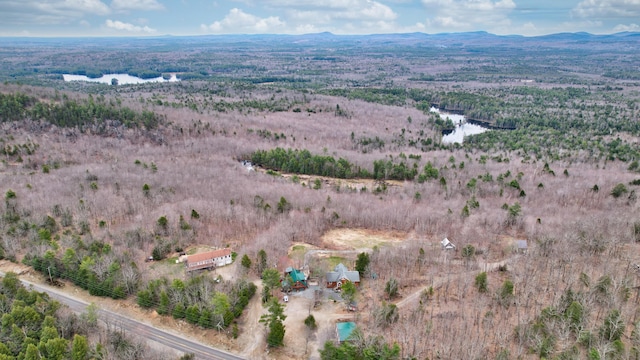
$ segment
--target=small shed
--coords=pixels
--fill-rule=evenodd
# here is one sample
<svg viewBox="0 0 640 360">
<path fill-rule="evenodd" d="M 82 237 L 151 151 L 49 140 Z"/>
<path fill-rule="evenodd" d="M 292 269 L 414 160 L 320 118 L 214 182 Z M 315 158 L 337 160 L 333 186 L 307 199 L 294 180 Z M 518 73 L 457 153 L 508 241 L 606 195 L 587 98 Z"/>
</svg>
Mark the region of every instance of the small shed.
<svg viewBox="0 0 640 360">
<path fill-rule="evenodd" d="M 337 338 L 339 343 L 341 343 L 348 340 L 349 338 L 353 332 L 355 330 L 356 326 L 355 322 L 339 322 L 336 324 Z"/>
<path fill-rule="evenodd" d="M 347 311 L 356 312 L 358 311 L 358 306 L 357 302 L 353 301 L 352 301 L 346 306 Z"/>
<path fill-rule="evenodd" d="M 448 238 L 445 237 L 441 242 L 443 249 L 448 250 L 455 250 L 456 248 L 456 246 L 452 243 L 450 242 Z"/>
<path fill-rule="evenodd" d="M 516 245 L 516 248 L 518 253 L 526 253 L 528 249 L 528 245 L 527 240 L 517 240 L 515 241 Z"/>
</svg>

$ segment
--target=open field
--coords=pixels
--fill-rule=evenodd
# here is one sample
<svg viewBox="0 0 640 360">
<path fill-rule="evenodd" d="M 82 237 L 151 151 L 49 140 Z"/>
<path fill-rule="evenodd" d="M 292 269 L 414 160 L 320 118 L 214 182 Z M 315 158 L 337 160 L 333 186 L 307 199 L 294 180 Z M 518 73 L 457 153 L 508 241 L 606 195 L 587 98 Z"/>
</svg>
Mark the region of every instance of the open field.
<svg viewBox="0 0 640 360">
<path fill-rule="evenodd" d="M 54 276 L 92 300 L 185 333 L 251 359 L 318 359 L 326 341 L 334 341 L 336 320 L 353 319 L 363 334 L 353 344 L 360 349 L 398 343 L 400 358 L 434 359 L 637 358 L 640 348 L 640 228 L 638 193 L 640 184 L 640 84 L 637 36 L 589 37 L 568 34 L 554 38 L 532 38 L 519 42 L 500 37 L 482 39 L 409 36 L 391 43 L 385 36 L 368 38 L 322 37 L 297 46 L 278 36 L 266 47 L 258 36 L 241 43 L 228 37 L 191 39 L 188 45 L 161 37 L 144 46 L 90 52 L 82 40 L 36 46 L 3 40 L 0 94 L 0 190 L 3 196 L 0 223 L 0 257 L 19 263 L 26 276 Z M 358 312 L 348 312 L 342 294 L 323 290 L 318 299 L 312 290 L 292 294 L 284 309 L 284 346 L 267 350 L 267 328 L 258 320 L 268 312 L 260 299 L 270 294 L 281 300 L 284 294 L 278 289 L 264 292 L 263 270 L 300 267 L 324 290 L 326 273 L 342 262 L 352 270 L 362 252 L 371 258 L 355 295 Z M 62 82 L 61 73 L 124 71 L 145 67 L 162 74 L 177 73 L 180 82 L 116 86 Z M 493 130 L 466 138 L 464 144 L 441 145 L 442 132 L 453 125 L 427 110 L 433 105 L 509 130 Z M 234 264 L 191 276 L 177 256 L 227 246 L 234 252 Z M 303 324 L 309 313 L 315 316 L 317 331 Z M 443 251 L 440 242 L 447 237 L 457 248 Z M 518 249 L 515 240 L 527 240 L 527 250 Z M 118 65 L 111 64 L 115 52 L 123 54 Z M 252 171 L 242 161 L 254 161 Z M 2 262 L 3 270 L 17 266 Z"/>
</svg>

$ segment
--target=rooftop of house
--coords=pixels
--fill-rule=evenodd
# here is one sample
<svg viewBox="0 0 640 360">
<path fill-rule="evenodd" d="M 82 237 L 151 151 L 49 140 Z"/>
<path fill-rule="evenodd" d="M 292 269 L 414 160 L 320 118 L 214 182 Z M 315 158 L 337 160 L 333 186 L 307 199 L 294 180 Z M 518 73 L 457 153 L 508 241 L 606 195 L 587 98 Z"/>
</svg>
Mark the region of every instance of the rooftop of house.
<svg viewBox="0 0 640 360">
<path fill-rule="evenodd" d="M 527 240 L 516 240 L 516 245 L 518 249 L 527 249 L 528 245 L 527 244 Z"/>
<path fill-rule="evenodd" d="M 231 255 L 231 249 L 227 248 L 215 250 L 195 254 L 187 256 L 187 263 L 192 262 L 190 263 L 211 259 L 227 256 Z"/>
<path fill-rule="evenodd" d="M 285 271 L 286 273 L 290 275 L 293 281 L 295 282 L 299 281 L 302 282 L 306 281 L 306 277 L 305 275 L 302 271 L 295 269 L 291 267 L 288 267 Z"/>
<path fill-rule="evenodd" d="M 343 279 L 346 279 L 352 282 L 360 282 L 360 277 L 358 271 L 352 271 L 348 270 L 344 264 L 340 263 L 334 269 L 334 271 L 328 272 L 327 271 L 326 278 L 328 282 L 337 282 Z"/>
</svg>

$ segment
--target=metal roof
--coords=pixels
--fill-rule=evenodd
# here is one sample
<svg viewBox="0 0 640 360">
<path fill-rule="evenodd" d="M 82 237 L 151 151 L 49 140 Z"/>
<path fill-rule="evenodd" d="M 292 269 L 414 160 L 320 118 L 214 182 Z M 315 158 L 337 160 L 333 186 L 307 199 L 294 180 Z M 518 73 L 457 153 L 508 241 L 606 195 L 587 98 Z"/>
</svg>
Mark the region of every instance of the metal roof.
<svg viewBox="0 0 640 360">
<path fill-rule="evenodd" d="M 296 269 L 291 268 L 287 268 L 288 271 L 287 272 L 291 277 L 294 282 L 301 281 L 299 282 L 304 282 L 306 279 L 306 277 L 303 272 L 300 271 Z"/>
<path fill-rule="evenodd" d="M 346 266 L 341 263 L 335 267 L 334 271 L 327 272 L 326 276 L 327 282 L 337 282 L 343 279 L 346 279 L 352 282 L 360 282 L 359 271 L 349 271 Z"/>
<path fill-rule="evenodd" d="M 227 248 L 223 248 L 225 249 L 220 249 L 187 256 L 187 264 L 191 263 L 195 263 L 206 260 L 218 258 L 231 255 L 231 249 Z"/>
<path fill-rule="evenodd" d="M 444 238 L 441 242 L 441 245 L 446 249 L 455 249 L 456 246 L 452 243 L 450 242 L 448 238 Z"/>
</svg>

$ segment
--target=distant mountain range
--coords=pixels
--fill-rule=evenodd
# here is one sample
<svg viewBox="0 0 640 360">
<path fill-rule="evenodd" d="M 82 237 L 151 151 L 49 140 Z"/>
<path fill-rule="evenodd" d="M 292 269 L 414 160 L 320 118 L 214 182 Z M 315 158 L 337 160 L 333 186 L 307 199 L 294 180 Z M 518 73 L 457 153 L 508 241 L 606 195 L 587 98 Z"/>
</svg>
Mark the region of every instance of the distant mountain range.
<svg viewBox="0 0 640 360">
<path fill-rule="evenodd" d="M 619 47 L 640 49 L 640 32 L 621 32 L 612 34 L 598 35 L 584 32 L 568 33 L 560 33 L 538 36 L 506 35 L 497 35 L 482 31 L 473 32 L 428 34 L 424 33 L 409 33 L 358 35 L 337 35 L 329 32 L 313 33 L 300 35 L 252 34 L 181 36 L 166 35 L 153 37 L 118 37 L 62 38 L 10 37 L 0 37 L 0 44 L 9 44 L 17 46 L 62 46 L 69 44 L 90 46 L 101 46 L 129 44 L 136 45 L 166 45 L 170 44 L 181 45 L 217 45 L 285 46 L 296 45 L 304 47 L 311 46 L 325 47 L 358 46 L 417 46 L 447 48 L 504 47 L 514 48 L 543 47 L 556 48 L 560 47 L 577 48 L 596 48 L 621 50 Z"/>
</svg>

